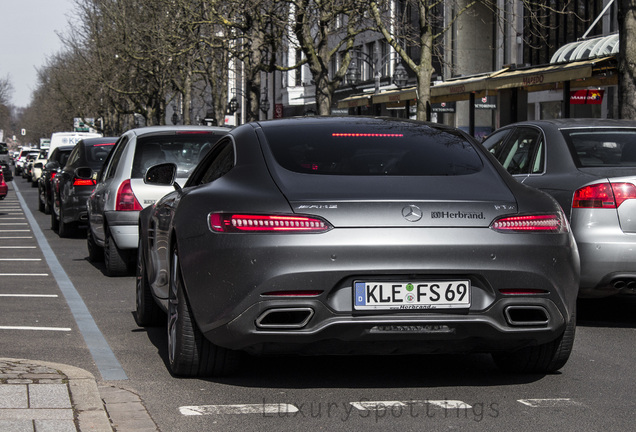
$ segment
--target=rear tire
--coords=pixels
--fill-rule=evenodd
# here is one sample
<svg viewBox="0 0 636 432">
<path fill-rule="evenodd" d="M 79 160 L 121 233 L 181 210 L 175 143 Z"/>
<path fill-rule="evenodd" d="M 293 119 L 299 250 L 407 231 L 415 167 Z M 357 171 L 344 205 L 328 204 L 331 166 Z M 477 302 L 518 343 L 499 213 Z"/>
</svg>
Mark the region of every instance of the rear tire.
<svg viewBox="0 0 636 432">
<path fill-rule="evenodd" d="M 51 223 L 51 228 L 52 230 L 57 232 L 59 228 L 59 222 L 55 213 L 55 209 L 53 208 L 50 213 Z"/>
<path fill-rule="evenodd" d="M 106 275 L 111 277 L 128 275 L 128 262 L 126 253 L 118 248 L 114 240 L 108 232 L 105 239 L 104 256 L 104 261 L 106 269 Z"/>
<path fill-rule="evenodd" d="M 157 326 L 164 322 L 165 316 L 153 298 L 151 290 L 148 282 L 148 278 L 146 268 L 145 256 L 140 239 L 138 249 L 137 260 L 136 283 L 136 307 L 135 320 L 138 326 L 142 327 Z"/>
<path fill-rule="evenodd" d="M 50 202 L 46 193 L 46 190 L 45 187 L 41 193 L 43 198 L 44 204 L 44 213 L 46 214 L 50 214 L 51 212 L 51 206 Z"/>
<path fill-rule="evenodd" d="M 59 208 L 58 232 L 59 237 L 65 238 L 70 236 L 74 233 L 75 223 L 68 223 L 64 222 L 64 216 L 61 204 Z"/>
<path fill-rule="evenodd" d="M 172 255 L 170 278 L 170 286 L 168 310 L 168 351 L 169 363 L 172 373 L 176 375 L 193 377 L 198 376 L 222 376 L 234 372 L 238 367 L 240 356 L 239 352 L 216 346 L 206 339 L 196 324 L 184 288 L 177 250 L 175 249 Z"/>
<path fill-rule="evenodd" d="M 493 359 L 499 368 L 507 372 L 528 373 L 554 373 L 563 367 L 567 362 L 572 351 L 574 341 L 576 325 L 575 314 L 571 319 L 562 335 L 553 341 L 543 344 L 524 348 L 516 351 L 505 353 L 492 353 Z"/>
<path fill-rule="evenodd" d="M 45 206 L 41 196 L 41 194 L 39 191 L 38 196 L 38 209 L 39 211 L 44 213 L 45 211 Z"/>
<path fill-rule="evenodd" d="M 96 244 L 93 237 L 90 226 L 87 229 L 87 247 L 89 256 L 88 257 L 89 262 L 99 262 L 104 260 L 104 253 L 103 248 Z"/>
</svg>

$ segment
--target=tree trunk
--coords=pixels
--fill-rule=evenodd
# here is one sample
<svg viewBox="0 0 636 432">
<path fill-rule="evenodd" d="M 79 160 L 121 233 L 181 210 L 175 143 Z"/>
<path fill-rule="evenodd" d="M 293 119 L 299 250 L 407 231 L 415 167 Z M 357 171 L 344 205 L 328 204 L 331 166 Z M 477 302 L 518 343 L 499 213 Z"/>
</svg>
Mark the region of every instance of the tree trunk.
<svg viewBox="0 0 636 432">
<path fill-rule="evenodd" d="M 618 5 L 619 42 L 620 46 L 618 58 L 618 95 L 619 117 L 623 119 L 636 119 L 636 9 L 636 4 L 631 0 L 619 0 Z"/>
</svg>

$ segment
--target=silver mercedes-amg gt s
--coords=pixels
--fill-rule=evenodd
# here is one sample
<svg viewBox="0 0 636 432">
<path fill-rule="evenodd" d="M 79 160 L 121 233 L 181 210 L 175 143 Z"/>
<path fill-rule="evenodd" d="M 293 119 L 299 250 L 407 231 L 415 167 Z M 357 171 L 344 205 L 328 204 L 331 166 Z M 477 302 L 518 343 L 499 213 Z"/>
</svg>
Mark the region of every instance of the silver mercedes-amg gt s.
<svg viewBox="0 0 636 432">
<path fill-rule="evenodd" d="M 167 317 L 169 364 L 174 375 L 223 375 L 236 368 L 239 353 L 384 354 L 459 352 L 490 352 L 498 366 L 513 371 L 552 372 L 565 365 L 573 346 L 579 271 L 578 252 L 563 211 L 551 196 L 517 183 L 490 154 L 464 133 L 443 125 L 396 119 L 348 117 L 308 117 L 250 123 L 236 128 L 216 143 L 183 186 L 174 183 L 175 165 L 163 164 L 150 168 L 145 175 L 146 184 L 174 184 L 175 190 L 141 212 L 136 293 L 136 322 L 142 326 L 160 324 Z"/>
</svg>

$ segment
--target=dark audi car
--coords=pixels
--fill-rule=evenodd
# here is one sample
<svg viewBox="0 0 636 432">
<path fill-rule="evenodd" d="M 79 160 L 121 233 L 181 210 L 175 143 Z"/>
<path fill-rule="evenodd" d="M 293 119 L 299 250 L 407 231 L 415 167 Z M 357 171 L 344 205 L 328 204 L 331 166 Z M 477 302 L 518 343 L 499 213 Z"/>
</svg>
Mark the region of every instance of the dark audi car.
<svg viewBox="0 0 636 432">
<path fill-rule="evenodd" d="M 57 230 L 59 237 L 68 237 L 78 225 L 87 223 L 87 200 L 95 188 L 97 173 L 101 168 L 108 155 L 117 141 L 117 137 L 84 138 L 77 143 L 68 157 L 65 165 L 52 180 L 52 197 L 51 226 L 53 230 Z"/>
<path fill-rule="evenodd" d="M 488 152 L 462 132 L 445 126 L 395 119 L 310 117 L 250 123 L 236 128 L 214 146 L 186 182 L 141 213 L 138 260 L 136 320 L 141 325 L 157 324 L 167 311 L 169 364 L 174 375 L 222 375 L 236 368 L 238 353 L 383 354 L 457 352 L 490 352 L 501 368 L 517 371 L 554 371 L 565 365 L 573 345 L 579 270 L 578 252 L 562 209 L 549 195 L 517 183 Z M 146 171 L 145 183 L 172 184 L 176 166 L 162 163 Z"/>
</svg>

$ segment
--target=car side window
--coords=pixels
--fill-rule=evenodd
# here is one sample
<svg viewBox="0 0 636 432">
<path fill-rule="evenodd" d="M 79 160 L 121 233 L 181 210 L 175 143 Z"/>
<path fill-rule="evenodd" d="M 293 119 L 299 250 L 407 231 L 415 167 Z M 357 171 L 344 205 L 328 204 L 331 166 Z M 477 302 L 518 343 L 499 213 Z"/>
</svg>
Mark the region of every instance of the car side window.
<svg viewBox="0 0 636 432">
<path fill-rule="evenodd" d="M 492 154 L 497 158 L 498 158 L 506 142 L 506 138 L 511 134 L 512 129 L 506 129 L 497 131 L 492 134 L 483 141 L 482 145 Z"/>
<path fill-rule="evenodd" d="M 116 145 L 115 149 L 113 150 L 109 156 L 109 160 L 105 161 L 105 170 L 101 176 L 100 181 L 105 180 L 114 176 L 120 159 L 126 146 L 129 137 L 122 137 L 120 141 Z"/>
<path fill-rule="evenodd" d="M 72 165 L 79 159 L 79 155 L 81 146 L 75 146 L 68 158 L 67 165 Z"/>
<path fill-rule="evenodd" d="M 543 142 L 540 131 L 536 129 L 521 127 L 517 128 L 497 157 L 499 161 L 510 174 L 526 174 L 542 172 L 543 168 Z"/>
<path fill-rule="evenodd" d="M 48 159 L 48 162 L 58 162 L 58 153 L 59 155 L 58 149 L 55 149 L 51 154 Z"/>
<path fill-rule="evenodd" d="M 224 175 L 232 169 L 234 165 L 235 156 L 233 143 L 229 139 L 221 142 L 214 148 L 210 152 L 202 163 L 208 167 L 200 171 L 197 180 L 192 184 L 197 185 L 210 183 Z"/>
</svg>

